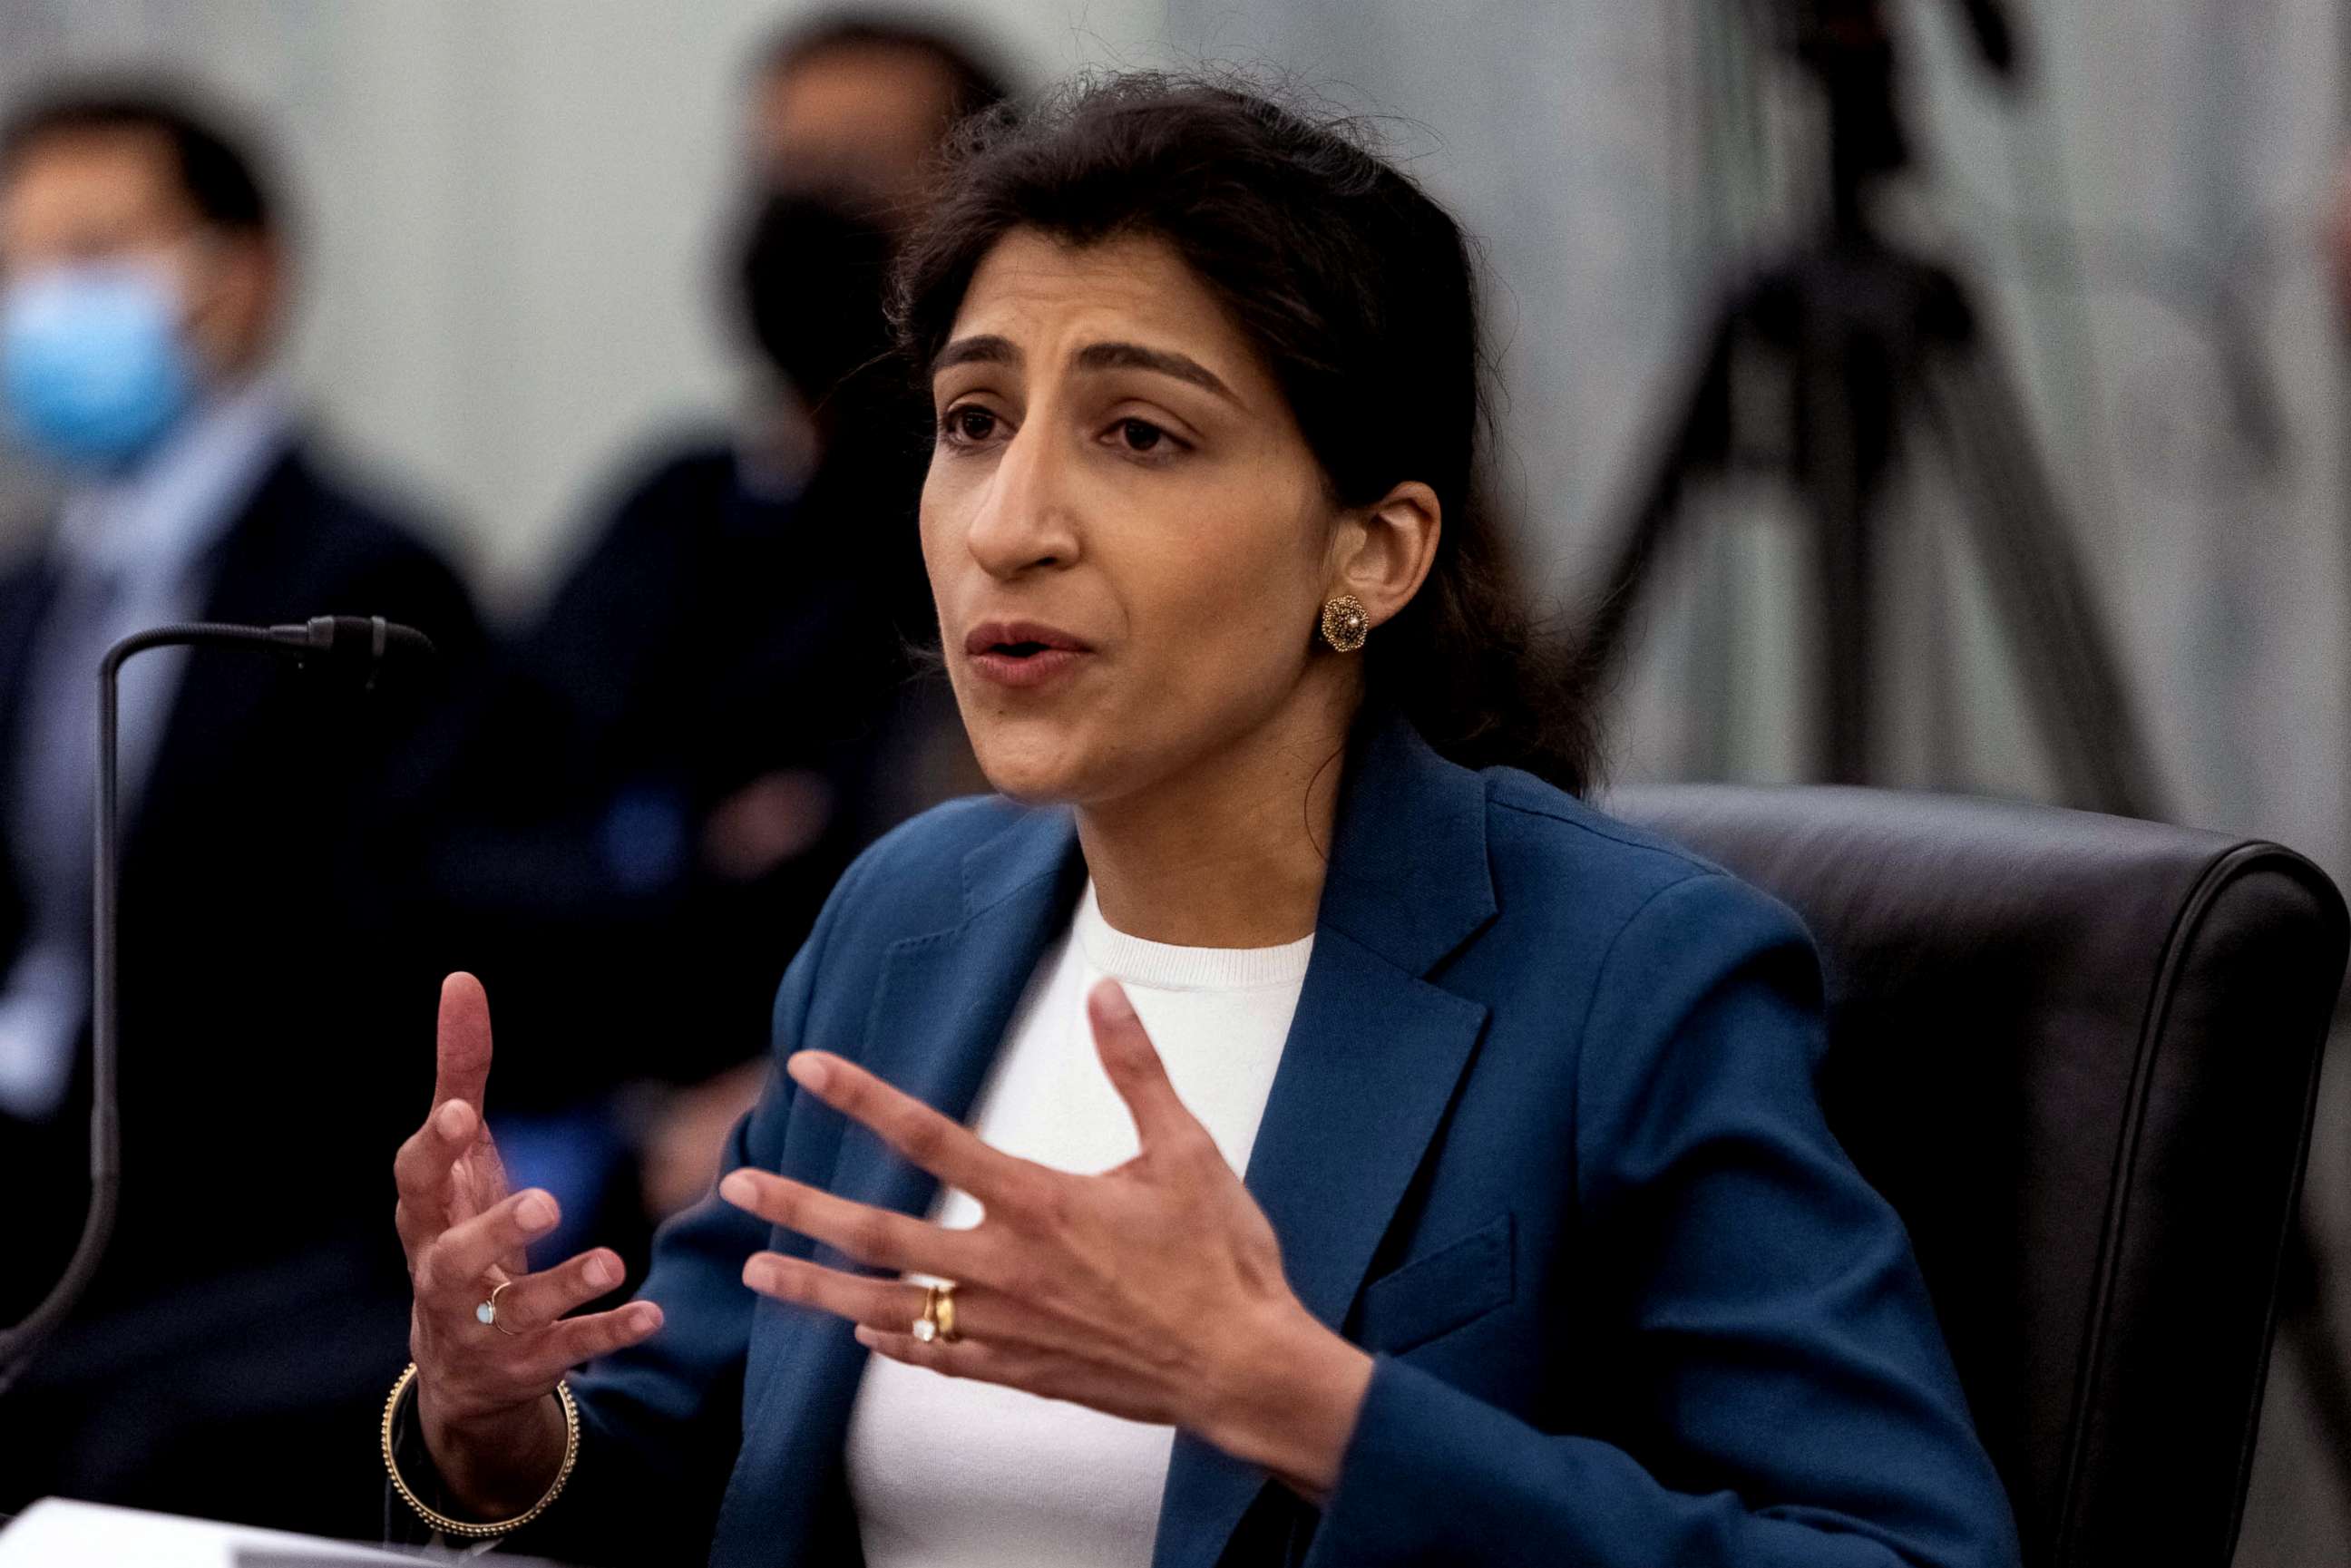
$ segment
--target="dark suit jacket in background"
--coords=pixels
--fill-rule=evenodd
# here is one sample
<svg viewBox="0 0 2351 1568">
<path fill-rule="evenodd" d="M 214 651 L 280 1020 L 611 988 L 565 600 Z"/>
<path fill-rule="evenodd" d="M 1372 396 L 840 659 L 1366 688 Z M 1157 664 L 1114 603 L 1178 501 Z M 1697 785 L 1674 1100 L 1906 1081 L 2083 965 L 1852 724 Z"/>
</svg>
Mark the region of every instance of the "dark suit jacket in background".
<svg viewBox="0 0 2351 1568">
<path fill-rule="evenodd" d="M 1482 1563 L 1698 1568 L 2001 1568 L 2018 1557 L 2009 1505 L 1976 1437 L 1901 1224 L 1834 1142 L 1812 1091 L 1823 1043 L 1815 956 L 1790 912 L 1717 870 L 1518 772 L 1462 770 L 1395 723 L 1368 726 L 1353 764 L 1303 990 L 1246 1176 L 1280 1239 L 1288 1279 L 1309 1309 L 1378 1358 L 1335 1494 L 1321 1511 L 1187 1436 L 1177 1440 L 1157 1532 L 1156 1568 L 1268 1563 Z M 866 1356 L 841 1321 L 754 1295 L 738 1273 L 760 1247 L 843 1262 L 713 1198 L 664 1229 L 644 1291 L 667 1312 L 662 1333 L 577 1379 L 584 1434 L 573 1486 L 518 1548 L 582 1562 L 818 1565 L 859 1560 L 841 1442 Z M 940 809 L 886 839 L 850 871 L 785 979 L 776 1008 L 776 1060 L 804 1047 L 841 1052 L 960 1119 L 982 1083 L 1035 963 L 1069 920 L 1085 874 L 1069 815 L 978 801 Z M 727 1156 L 859 1199 L 920 1214 L 935 1186 L 777 1072 Z"/>
<path fill-rule="evenodd" d="M 271 466 L 210 556 L 202 619 L 270 624 L 326 613 L 380 614 L 420 626 L 444 652 L 434 684 L 402 693 L 329 694 L 286 662 L 237 650 L 193 653 L 124 840 L 120 964 L 123 1184 L 119 1224 L 92 1293 L 22 1388 L 0 1406 L 0 1510 L 49 1490 L 350 1533 L 371 1529 L 373 1489 L 360 1498 L 320 1449 L 308 1419 L 329 1405 L 346 1421 L 354 1392 L 398 1370 L 404 1271 L 388 1228 L 390 1152 L 428 1102 L 437 959 L 417 950 L 371 839 L 384 786 L 427 705 L 465 678 L 480 637 L 467 595 L 447 567 L 385 508 L 330 478 L 299 448 Z M 14 1319 L 57 1278 L 78 1234 L 87 1189 L 88 1074 L 86 1054 L 64 1113 L 46 1124 L 0 1118 L 0 1176 L 9 1195 L 5 1311 Z M 0 744 L 18 744 L 30 653 L 53 584 L 38 560 L 0 580 Z M 22 891 L 0 845 L 0 954 L 11 960 L 26 937 Z M 0 768 L 0 820 L 5 820 L 15 769 Z"/>
<path fill-rule="evenodd" d="M 759 1055 L 781 970 L 851 856 L 880 830 L 868 813 L 883 793 L 878 775 L 907 673 L 900 629 L 928 618 L 928 596 L 914 546 L 912 471 L 904 457 L 860 448 L 831 454 L 805 483 L 763 486 L 729 444 L 697 442 L 670 452 L 622 486 L 533 627 L 503 654 L 495 676 L 455 719 L 448 768 L 414 829 L 439 896 L 434 920 L 487 987 L 499 1028 L 499 1111 L 562 1111 L 638 1078 L 689 1082 Z M 812 842 L 752 875 L 712 865 L 704 842 L 714 812 L 748 784 L 786 770 L 823 782 L 831 808 Z"/>
</svg>

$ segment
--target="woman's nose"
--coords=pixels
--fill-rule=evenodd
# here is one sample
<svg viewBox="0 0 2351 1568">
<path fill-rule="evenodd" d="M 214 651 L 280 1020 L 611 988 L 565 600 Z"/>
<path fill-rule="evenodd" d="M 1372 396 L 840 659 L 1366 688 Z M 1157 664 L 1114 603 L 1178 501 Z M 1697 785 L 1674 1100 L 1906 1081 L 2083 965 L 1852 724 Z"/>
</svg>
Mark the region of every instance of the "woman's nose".
<svg viewBox="0 0 2351 1568">
<path fill-rule="evenodd" d="M 1070 496 L 1068 462 L 1048 434 L 1033 421 L 1008 442 L 972 518 L 968 532 L 968 547 L 977 563 L 992 576 L 1008 579 L 1031 570 L 1067 566 L 1078 557 L 1079 531 Z"/>
</svg>

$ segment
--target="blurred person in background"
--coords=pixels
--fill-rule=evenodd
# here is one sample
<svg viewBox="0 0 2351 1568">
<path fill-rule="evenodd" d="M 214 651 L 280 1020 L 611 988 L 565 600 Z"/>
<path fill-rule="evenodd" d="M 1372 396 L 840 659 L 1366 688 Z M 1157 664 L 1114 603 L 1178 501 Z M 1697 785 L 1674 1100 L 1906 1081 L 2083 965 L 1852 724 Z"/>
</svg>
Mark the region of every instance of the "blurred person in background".
<svg viewBox="0 0 2351 1568">
<path fill-rule="evenodd" d="M 899 236 L 922 211 L 927 173 L 950 127 L 1007 97 L 1002 80 L 972 49 L 940 31 L 838 16 L 792 27 L 756 57 L 747 107 L 745 182 L 726 281 L 732 312 L 758 357 L 756 387 L 733 428 L 670 440 L 618 486 L 458 751 L 451 832 L 423 818 L 448 906 L 441 929 L 466 933 L 528 1057 L 501 1090 L 507 1156 L 531 1180 L 560 1191 L 582 1228 L 647 1238 L 651 1223 L 707 1190 L 726 1131 L 752 1102 L 780 970 L 853 851 L 900 819 L 978 781 L 943 682 L 914 683 L 906 646 L 935 636 L 913 517 L 927 453 L 926 411 L 888 351 L 883 279 Z"/>
<path fill-rule="evenodd" d="M 319 1436 L 364 1415 L 381 1354 L 364 1326 L 400 1311 L 401 1260 L 374 1239 L 381 1185 L 371 1098 L 408 1080 L 392 1048 L 433 988 L 402 966 L 382 894 L 359 872 L 373 785 L 422 713 L 414 696 L 324 695 L 292 667 L 232 652 L 152 652 L 121 675 L 120 774 L 125 809 L 121 945 L 121 1208 L 105 1264 L 83 1306 L 0 1409 L 0 1511 L 50 1492 L 347 1532 L 369 1525 L 375 1499 Z M 10 1197 L 0 1312 L 14 1322 L 48 1290 L 73 1250 L 87 1194 L 92 805 L 98 663 L 110 643 L 141 628 L 185 620 L 282 623 L 324 613 L 380 614 L 421 627 L 457 661 L 478 637 L 466 592 L 392 507 L 325 467 L 271 361 L 288 300 L 291 261 L 276 197 L 234 134 L 177 90 L 117 83 L 57 92 L 0 123 L 0 404 L 16 445 L 57 477 L 65 497 L 33 558 L 0 580 L 0 1186 Z M 184 1206 L 192 1187 L 240 1184 L 263 1168 L 275 1174 L 269 1226 L 196 1225 Z M 322 1359 L 285 1337 L 289 1320 L 352 1347 Z"/>
</svg>

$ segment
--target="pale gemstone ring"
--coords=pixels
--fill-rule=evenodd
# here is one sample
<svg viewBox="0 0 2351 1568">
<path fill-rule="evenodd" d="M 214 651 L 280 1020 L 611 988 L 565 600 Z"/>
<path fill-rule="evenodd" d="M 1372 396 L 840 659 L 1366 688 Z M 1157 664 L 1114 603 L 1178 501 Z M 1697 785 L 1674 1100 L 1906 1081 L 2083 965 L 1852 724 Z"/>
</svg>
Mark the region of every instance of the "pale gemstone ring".
<svg viewBox="0 0 2351 1568">
<path fill-rule="evenodd" d="M 514 1282 L 510 1279 L 496 1285 L 487 1298 L 476 1305 L 475 1314 L 478 1322 L 511 1337 L 521 1337 L 519 1332 L 507 1327 L 498 1318 L 498 1299 L 501 1293 Z"/>
</svg>

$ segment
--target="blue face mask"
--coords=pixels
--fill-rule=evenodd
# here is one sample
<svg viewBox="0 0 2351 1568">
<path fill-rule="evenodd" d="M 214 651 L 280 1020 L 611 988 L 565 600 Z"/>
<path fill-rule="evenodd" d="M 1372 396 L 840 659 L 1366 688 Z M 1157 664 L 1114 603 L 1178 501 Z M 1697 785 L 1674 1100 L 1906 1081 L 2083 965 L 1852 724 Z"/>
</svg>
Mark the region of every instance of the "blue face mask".
<svg viewBox="0 0 2351 1568">
<path fill-rule="evenodd" d="M 179 301 L 168 274 L 154 266 L 126 262 L 83 264 L 49 269 L 12 283 L 0 292 L 0 399 L 13 431 L 29 448 L 70 466 L 118 470 L 147 453 L 175 425 L 195 398 L 196 374 L 181 327 Z"/>
</svg>

